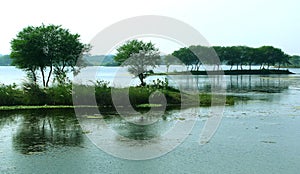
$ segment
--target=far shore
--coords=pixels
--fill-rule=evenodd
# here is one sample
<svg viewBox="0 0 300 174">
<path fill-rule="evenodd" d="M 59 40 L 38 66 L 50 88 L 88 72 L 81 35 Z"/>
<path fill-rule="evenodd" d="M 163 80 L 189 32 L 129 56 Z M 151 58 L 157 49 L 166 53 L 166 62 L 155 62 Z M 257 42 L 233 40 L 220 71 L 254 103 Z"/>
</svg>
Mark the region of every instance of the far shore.
<svg viewBox="0 0 300 174">
<path fill-rule="evenodd" d="M 186 71 L 178 72 L 160 73 L 154 73 L 150 75 L 263 75 L 282 74 L 293 74 L 295 73 L 288 71 L 290 70 L 284 70 L 266 69 L 262 69 L 260 70 L 227 70 L 221 71 L 223 70 L 209 71 Z"/>
</svg>

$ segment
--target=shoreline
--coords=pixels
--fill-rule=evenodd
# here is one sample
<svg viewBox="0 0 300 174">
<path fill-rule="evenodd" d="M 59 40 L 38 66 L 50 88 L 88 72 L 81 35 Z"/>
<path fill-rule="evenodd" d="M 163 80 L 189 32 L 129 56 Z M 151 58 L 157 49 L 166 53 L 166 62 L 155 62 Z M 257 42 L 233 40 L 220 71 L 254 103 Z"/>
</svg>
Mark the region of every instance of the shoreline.
<svg viewBox="0 0 300 174">
<path fill-rule="evenodd" d="M 292 74 L 296 74 L 287 70 L 283 70 L 267 69 L 263 69 L 261 70 L 228 70 L 220 71 L 222 70 L 214 71 L 185 71 L 179 72 L 161 73 L 154 73 L 150 75 L 209 75 L 207 74 L 212 75 L 263 75 L 282 74 L 287 74 L 285 75 Z"/>
</svg>

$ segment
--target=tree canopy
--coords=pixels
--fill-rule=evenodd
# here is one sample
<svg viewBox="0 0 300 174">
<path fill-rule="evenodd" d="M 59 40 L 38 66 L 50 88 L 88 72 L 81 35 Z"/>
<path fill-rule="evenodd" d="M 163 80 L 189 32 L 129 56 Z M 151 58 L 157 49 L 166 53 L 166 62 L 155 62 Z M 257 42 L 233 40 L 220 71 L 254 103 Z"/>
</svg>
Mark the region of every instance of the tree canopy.
<svg viewBox="0 0 300 174">
<path fill-rule="evenodd" d="M 188 67 L 192 67 L 191 70 L 198 70 L 201 64 L 199 59 L 205 61 L 202 63 L 209 64 L 219 66 L 220 63 L 226 64 L 231 66 L 231 70 L 235 65 L 237 70 L 239 67 L 242 71 L 244 65 L 248 65 L 250 70 L 252 65 L 260 65 L 261 69 L 265 67 L 269 69 L 271 65 L 272 66 L 278 66 L 278 70 L 282 65 L 286 65 L 290 64 L 291 57 L 282 51 L 281 49 L 270 46 L 263 46 L 258 48 L 254 48 L 245 46 L 236 46 L 224 47 L 218 46 L 210 47 L 206 47 L 198 45 L 199 46 L 193 46 L 182 48 L 173 52 L 171 55 L 176 57 L 182 61 Z M 221 61 L 213 61 L 217 59 L 216 58 L 214 52 L 216 52 L 220 60 Z"/>
<path fill-rule="evenodd" d="M 18 67 L 26 71 L 29 78 L 35 83 L 37 82 L 38 78 L 38 72 L 40 72 L 42 79 L 42 83 L 44 87 L 48 87 L 51 76 L 54 72 L 54 80 L 57 80 L 58 83 L 64 83 L 67 79 L 65 74 L 69 71 L 75 72 L 79 70 L 75 68 L 77 63 L 81 61 L 82 54 L 90 49 L 90 46 L 80 42 L 80 35 L 76 34 L 71 34 L 68 29 L 64 29 L 60 26 L 52 25 L 45 26 L 44 24 L 37 27 L 32 26 L 28 26 L 18 33 L 16 37 L 11 42 L 11 47 L 12 51 L 10 55 L 13 61 L 12 63 Z"/>
<path fill-rule="evenodd" d="M 174 56 L 170 54 L 163 57 L 163 62 L 166 66 L 167 70 L 168 73 L 169 71 L 169 69 L 171 65 L 179 65 L 183 63 L 179 60 L 179 59 Z"/>
<path fill-rule="evenodd" d="M 185 47 L 184 48 L 180 48 L 180 49 L 173 52 L 172 55 L 173 56 L 177 58 L 184 64 L 187 66 L 187 70 L 191 65 L 192 68 L 190 69 L 194 69 L 193 68 L 192 66 L 195 65 L 197 66 L 199 60 L 198 58 L 189 48 Z"/>
<path fill-rule="evenodd" d="M 145 86 L 146 84 L 144 81 L 147 75 L 148 69 L 150 67 L 154 68 L 160 63 L 160 59 L 159 50 L 155 47 L 153 43 L 149 42 L 145 43 L 142 41 L 135 40 L 131 40 L 126 43 L 118 48 L 117 49 L 117 53 L 114 59 L 117 62 L 122 66 L 128 66 L 128 71 L 132 74 L 138 77 L 141 82 L 141 86 Z"/>
</svg>

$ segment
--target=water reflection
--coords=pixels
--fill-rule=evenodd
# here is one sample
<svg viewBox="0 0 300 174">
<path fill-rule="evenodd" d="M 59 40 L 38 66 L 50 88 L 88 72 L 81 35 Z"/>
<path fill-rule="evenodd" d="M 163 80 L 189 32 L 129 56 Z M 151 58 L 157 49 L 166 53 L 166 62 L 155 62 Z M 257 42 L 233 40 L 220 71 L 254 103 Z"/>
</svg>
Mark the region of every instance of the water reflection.
<svg viewBox="0 0 300 174">
<path fill-rule="evenodd" d="M 16 119 L 15 114 L 13 117 L 12 114 L 10 112 L 6 112 L 2 111 L 1 113 L 0 122 L 0 131 L 3 127 L 8 126 L 12 124 L 17 122 Z"/>
<path fill-rule="evenodd" d="M 64 146 L 82 146 L 83 142 L 83 135 L 82 130 L 76 118 L 73 110 L 47 110 L 13 111 L 7 112 L 1 111 L 0 124 L 0 137 L 4 137 L 10 133 L 4 132 L 13 127 L 12 136 L 12 142 L 14 150 L 23 154 L 30 154 L 48 151 L 49 149 Z M 178 121 L 173 114 L 179 111 L 171 111 L 157 117 L 148 117 L 140 118 L 140 114 L 136 116 L 132 115 L 125 119 L 117 116 L 113 113 L 109 113 L 107 117 L 101 112 L 104 117 L 102 118 L 91 117 L 83 121 L 88 127 L 84 132 L 91 136 L 98 131 L 103 132 L 102 120 L 105 120 L 105 124 L 111 127 L 117 134 L 129 139 L 138 140 L 148 140 L 159 137 L 168 131 Z M 281 93 L 290 88 L 298 90 L 300 81 L 299 76 L 283 75 L 272 75 L 268 76 L 250 75 L 238 75 L 236 76 L 226 76 L 220 77 L 216 76 L 213 83 L 215 89 L 222 88 L 225 84 L 227 92 L 238 95 L 249 92 L 257 92 L 262 93 L 267 99 L 280 101 L 286 93 L 275 95 L 266 93 Z M 176 78 L 180 81 L 179 85 L 183 88 L 197 88 L 201 92 L 211 92 L 211 79 L 205 76 L 175 76 L 171 78 Z M 138 121 L 149 123 L 154 120 L 153 124 L 134 124 Z M 111 142 L 115 143 L 116 139 Z M 150 121 L 146 119 L 154 119 Z M 131 123 L 130 119 L 134 120 Z M 184 115 L 188 116 L 189 114 Z"/>
<path fill-rule="evenodd" d="M 114 117 L 115 118 L 107 119 L 105 120 L 108 125 L 118 134 L 127 138 L 134 140 L 148 140 L 159 137 L 165 133 L 169 128 L 173 126 L 174 122 L 169 120 L 167 121 L 162 119 L 167 117 L 171 118 L 171 113 L 167 112 L 161 116 L 152 117 L 130 116 L 125 120 L 125 119 L 118 116 Z M 140 124 L 142 123 L 152 123 L 150 124 Z"/>
<path fill-rule="evenodd" d="M 73 110 L 49 110 L 45 111 L 41 110 L 31 110 L 29 111 L 24 111 L 16 113 L 10 112 L 2 112 L 0 122 L 0 128 L 11 123 L 16 122 L 16 131 L 13 136 L 12 141 L 14 149 L 19 152 L 23 154 L 30 154 L 42 152 L 46 151 L 49 147 L 64 146 L 79 146 L 83 143 L 83 138 L 82 131 L 74 114 Z"/>
<path fill-rule="evenodd" d="M 212 78 L 208 78 L 208 76 L 194 75 L 196 76 L 173 76 L 171 77 L 180 83 L 176 84 L 182 89 L 187 90 L 193 89 L 197 89 L 201 92 L 211 92 L 213 86 L 213 89 L 224 89 L 225 86 L 227 92 L 234 93 L 260 92 L 267 93 L 279 93 L 284 91 L 288 89 L 291 84 L 291 82 L 295 76 L 287 75 L 241 75 L 219 76 L 215 76 Z"/>
</svg>

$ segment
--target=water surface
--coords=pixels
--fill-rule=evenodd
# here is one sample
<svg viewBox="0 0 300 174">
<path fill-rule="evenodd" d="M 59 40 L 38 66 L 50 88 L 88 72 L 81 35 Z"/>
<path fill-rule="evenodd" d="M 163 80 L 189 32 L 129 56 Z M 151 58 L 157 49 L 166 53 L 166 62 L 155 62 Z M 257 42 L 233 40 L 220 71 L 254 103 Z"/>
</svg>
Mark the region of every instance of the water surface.
<svg viewBox="0 0 300 174">
<path fill-rule="evenodd" d="M 226 106 L 221 124 L 213 138 L 205 145 L 199 145 L 199 134 L 205 123 L 210 108 L 198 107 L 200 114 L 188 118 L 196 120 L 195 126 L 184 142 L 172 151 L 158 158 L 141 161 L 135 161 L 120 159 L 106 153 L 95 146 L 87 137 L 92 132 L 81 128 L 72 110 L 37 110 L 0 112 L 0 173 L 139 173 L 243 173 L 247 174 L 258 173 L 286 173 L 291 174 L 298 173 L 300 164 L 300 98 L 300 77 L 298 73 L 294 75 L 276 75 L 262 76 L 256 75 L 230 76 L 222 77 L 225 83 L 219 84 L 226 87 L 227 94 L 251 97 L 251 100 L 237 102 L 234 106 Z M 166 113 L 161 117 L 157 117 L 156 125 L 148 127 L 134 126 L 117 117 L 115 113 L 108 113 L 106 122 L 123 136 L 139 140 L 149 140 L 164 133 L 175 123 L 180 120 L 175 109 Z M 186 77 L 176 76 L 174 82 L 182 81 L 176 85 L 184 89 L 198 89 L 202 92 L 208 92 L 212 90 L 210 80 L 205 76 L 190 76 Z M 89 117 L 86 122 L 92 126 L 101 118 Z M 139 115 L 131 119 L 140 119 Z M 115 139 L 116 144 L 121 139 Z"/>
</svg>

